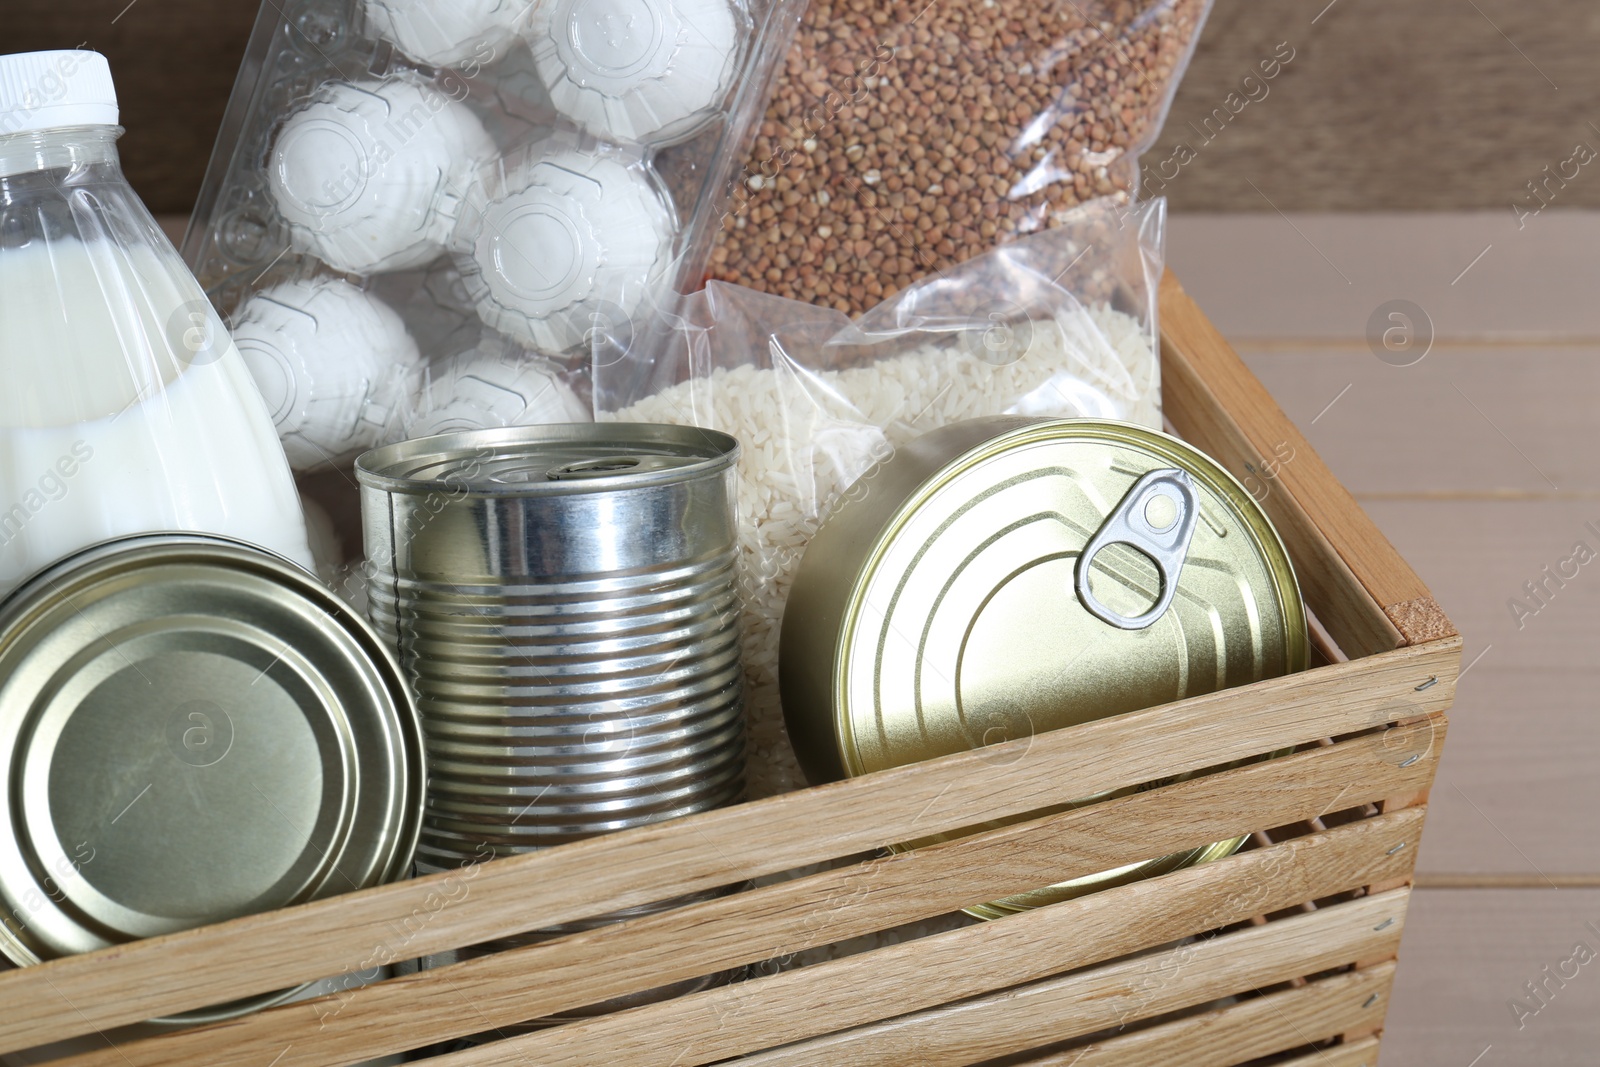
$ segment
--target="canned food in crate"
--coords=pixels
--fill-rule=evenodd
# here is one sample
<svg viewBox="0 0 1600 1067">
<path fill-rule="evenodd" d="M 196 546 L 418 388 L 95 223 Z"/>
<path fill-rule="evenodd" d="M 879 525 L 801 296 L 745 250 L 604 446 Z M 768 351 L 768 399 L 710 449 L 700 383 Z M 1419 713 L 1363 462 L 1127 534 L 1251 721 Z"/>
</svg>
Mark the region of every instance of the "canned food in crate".
<svg viewBox="0 0 1600 1067">
<path fill-rule="evenodd" d="M 808 777 L 822 782 L 988 745 L 1305 669 L 1307 617 L 1283 543 L 1251 496 L 1216 462 L 1176 438 L 1124 423 L 1001 416 L 953 424 L 918 438 L 869 471 L 844 497 L 809 544 L 786 607 L 781 636 L 780 675 L 786 723 Z M 1243 843 L 1240 838 L 1070 881 L 968 910 L 991 918 L 1230 854 Z"/>
<path fill-rule="evenodd" d="M 744 743 L 735 584 L 735 523 L 730 486 L 739 445 L 725 434 L 688 427 L 575 424 L 471 431 L 419 439 L 369 452 L 359 460 L 372 621 L 399 654 L 418 701 L 427 736 L 431 782 L 418 866 L 434 870 L 696 812 L 730 802 L 742 792 Z"/>
<path fill-rule="evenodd" d="M 380 884 L 408 874 L 419 831 L 424 776 L 421 729 L 395 662 L 369 627 L 305 571 L 252 545 L 202 534 L 154 534 L 109 541 L 64 559 L 21 585 L 0 607 L 0 823 L 16 831 L 0 836 L 0 953 L 23 965 Z M 184 1016 L 172 1022 L 194 1023 L 226 1017 L 293 995 L 291 990 Z"/>
</svg>

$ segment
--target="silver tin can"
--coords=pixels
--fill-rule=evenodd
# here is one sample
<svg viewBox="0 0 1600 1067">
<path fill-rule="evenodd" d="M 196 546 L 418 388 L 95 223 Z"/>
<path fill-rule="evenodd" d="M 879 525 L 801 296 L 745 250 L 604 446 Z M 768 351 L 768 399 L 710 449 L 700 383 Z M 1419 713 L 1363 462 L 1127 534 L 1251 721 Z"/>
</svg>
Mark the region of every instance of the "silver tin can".
<svg viewBox="0 0 1600 1067">
<path fill-rule="evenodd" d="M 27 965 L 395 881 L 410 872 L 423 809 L 423 733 L 398 667 L 373 629 L 307 572 L 270 552 L 232 539 L 189 533 L 152 533 L 103 542 L 62 559 L 27 580 L 0 603 L 0 824 L 14 832 L 0 832 L 0 956 Z M 220 1021 L 300 994 L 287 989 L 149 1023 L 155 1029 Z"/>
<path fill-rule="evenodd" d="M 743 791 L 744 742 L 736 594 L 736 530 L 732 486 L 738 442 L 713 430 L 641 424 L 577 424 L 470 431 L 414 440 L 368 452 L 359 461 L 371 621 L 399 655 L 424 720 L 430 779 L 418 869 L 432 871 L 705 810 L 735 800 Z"/>
</svg>

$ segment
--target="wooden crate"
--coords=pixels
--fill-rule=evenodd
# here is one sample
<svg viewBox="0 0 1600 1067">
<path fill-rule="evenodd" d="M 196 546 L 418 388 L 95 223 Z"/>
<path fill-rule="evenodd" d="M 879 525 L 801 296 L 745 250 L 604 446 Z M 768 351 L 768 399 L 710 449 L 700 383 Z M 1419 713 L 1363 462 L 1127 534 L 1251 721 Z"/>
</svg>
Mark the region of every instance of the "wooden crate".
<svg viewBox="0 0 1600 1067">
<path fill-rule="evenodd" d="M 1173 429 L 1267 491 L 1265 505 L 1289 547 L 1314 614 L 1318 665 L 1302 673 L 985 749 L 606 837 L 0 974 L 0 1052 L 88 1035 L 97 1047 L 57 1061 L 83 1067 L 336 1065 L 427 1047 L 434 1067 L 535 1065 L 691 1067 L 737 1057 L 756 1065 L 1014 1064 L 1102 1067 L 1170 1062 L 1199 1067 L 1262 1063 L 1374 1067 L 1425 813 L 1459 667 L 1461 641 L 1421 584 L 1170 275 L 1162 286 L 1164 398 Z M 158 1036 L 95 1038 L 125 1024 L 751 880 L 762 887 L 216 1024 Z M 1058 881 L 1246 833 L 1252 845 L 1230 858 L 1023 914 L 782 970 L 755 965 Z M 744 967 L 742 980 L 630 1009 L 531 1031 L 516 1024 L 673 983 Z M 893 842 L 1034 812 L 1032 819 L 903 855 L 878 851 Z M 1189 780 L 1043 816 L 1036 814 L 1081 797 L 1185 773 Z M 845 863 L 791 880 L 769 876 L 833 860 Z M 1222 770 L 1207 769 L 1292 747 L 1292 754 Z"/>
</svg>

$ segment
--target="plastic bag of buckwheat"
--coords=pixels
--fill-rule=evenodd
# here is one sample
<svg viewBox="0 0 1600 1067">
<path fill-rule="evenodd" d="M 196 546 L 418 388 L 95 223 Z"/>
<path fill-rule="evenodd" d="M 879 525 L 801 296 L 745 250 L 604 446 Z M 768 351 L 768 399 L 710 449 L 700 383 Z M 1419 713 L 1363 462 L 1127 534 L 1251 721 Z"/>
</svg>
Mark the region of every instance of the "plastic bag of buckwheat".
<svg viewBox="0 0 1600 1067">
<path fill-rule="evenodd" d="M 1138 199 L 1139 154 L 1156 139 L 1210 7 L 1210 0 L 813 0 L 805 14 L 744 169 L 733 177 L 708 276 L 857 315 L 913 284 L 1015 237 L 1061 225 L 1076 204 L 1105 196 Z"/>
</svg>

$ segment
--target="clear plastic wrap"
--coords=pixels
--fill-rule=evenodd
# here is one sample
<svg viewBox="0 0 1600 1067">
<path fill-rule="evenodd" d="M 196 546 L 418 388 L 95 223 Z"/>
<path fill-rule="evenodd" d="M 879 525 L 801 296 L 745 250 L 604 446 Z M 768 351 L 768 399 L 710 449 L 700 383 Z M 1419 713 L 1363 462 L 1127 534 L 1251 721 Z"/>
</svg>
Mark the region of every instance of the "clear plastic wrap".
<svg viewBox="0 0 1600 1067">
<path fill-rule="evenodd" d="M 739 494 L 747 704 L 751 730 L 751 795 L 783 793 L 805 784 L 786 737 L 777 687 L 778 635 L 785 598 L 804 549 L 831 506 L 866 470 L 907 440 L 952 421 L 1000 413 L 1119 419 L 1160 429 L 1156 296 L 1162 261 L 1165 202 L 1157 198 L 1132 210 L 1109 199 L 1081 205 L 1051 231 L 1018 240 L 921 282 L 854 321 L 839 312 L 716 282 L 687 300 L 663 334 L 628 348 L 598 346 L 595 362 L 597 418 L 704 426 L 730 433 L 742 442 Z"/>
<path fill-rule="evenodd" d="M 711 277 L 858 314 L 919 280 L 988 250 L 993 244 L 1064 223 L 1078 203 L 1105 196 L 1137 199 L 1140 153 L 1156 139 L 1209 10 L 1208 0 L 813 0 L 804 17 L 744 168 L 732 181 L 729 206 L 710 267 Z"/>
<path fill-rule="evenodd" d="M 466 376 L 470 396 L 441 397 L 462 354 L 484 346 L 504 361 L 525 358 L 535 376 L 558 364 L 562 388 L 575 390 L 581 404 L 523 405 L 517 417 L 589 417 L 589 343 L 595 331 L 698 286 L 720 216 L 727 174 L 742 157 L 805 0 L 297 0 L 264 0 L 184 245 L 184 254 L 218 309 L 250 334 L 258 352 L 304 349 L 317 358 L 256 358 L 286 443 L 297 472 L 342 464 L 458 399 L 456 422 L 478 409 L 492 416 L 506 405 L 480 402 L 476 377 Z M 342 365 L 318 342 L 343 337 L 357 342 Z M 386 326 L 394 316 L 417 354 L 409 360 Z"/>
</svg>

